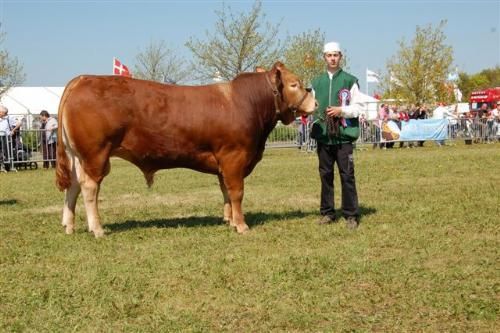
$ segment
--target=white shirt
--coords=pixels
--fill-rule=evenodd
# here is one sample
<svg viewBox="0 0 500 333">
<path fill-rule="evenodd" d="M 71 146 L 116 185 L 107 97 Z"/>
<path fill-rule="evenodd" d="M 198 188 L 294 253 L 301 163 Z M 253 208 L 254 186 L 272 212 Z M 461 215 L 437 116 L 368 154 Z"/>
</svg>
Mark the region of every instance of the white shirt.
<svg viewBox="0 0 500 333">
<path fill-rule="evenodd" d="M 57 142 L 57 133 L 58 123 L 57 119 L 53 117 L 49 117 L 47 120 L 45 128 L 46 132 L 46 137 L 48 145 L 49 144 L 56 142 Z"/>
<path fill-rule="evenodd" d="M 5 117 L 0 118 L 0 135 L 4 136 L 5 135 L 10 135 L 11 131 L 11 129 L 18 125 L 20 121 L 17 117 L 13 117 L 8 115 L 3 116 Z"/>
</svg>

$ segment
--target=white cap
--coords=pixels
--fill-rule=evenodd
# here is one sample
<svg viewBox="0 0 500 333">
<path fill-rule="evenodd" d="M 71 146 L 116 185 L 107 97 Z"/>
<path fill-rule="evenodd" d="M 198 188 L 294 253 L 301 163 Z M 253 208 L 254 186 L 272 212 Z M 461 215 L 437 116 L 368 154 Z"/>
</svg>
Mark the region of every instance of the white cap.
<svg viewBox="0 0 500 333">
<path fill-rule="evenodd" d="M 323 49 L 323 53 L 338 52 L 342 52 L 340 46 L 340 44 L 336 42 L 330 42 L 325 44 Z"/>
</svg>

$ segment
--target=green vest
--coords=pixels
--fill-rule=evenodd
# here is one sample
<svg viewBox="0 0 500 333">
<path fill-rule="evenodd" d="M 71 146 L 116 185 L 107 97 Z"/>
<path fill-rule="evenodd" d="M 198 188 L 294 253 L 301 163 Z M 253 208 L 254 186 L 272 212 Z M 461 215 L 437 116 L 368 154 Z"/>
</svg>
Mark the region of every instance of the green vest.
<svg viewBox="0 0 500 333">
<path fill-rule="evenodd" d="M 359 122 L 358 118 L 353 118 L 345 119 L 345 126 L 339 126 L 339 132 L 338 136 L 330 137 L 327 130 L 326 121 L 327 116 L 325 113 L 327 106 L 340 106 L 339 92 L 345 88 L 349 92 L 353 85 L 357 83 L 357 78 L 339 68 L 330 81 L 328 73 L 326 72 L 315 78 L 312 82 L 312 86 L 315 92 L 315 97 L 319 105 L 314 115 L 314 121 L 310 136 L 319 142 L 330 145 L 335 145 L 343 143 L 348 143 L 356 141 L 359 136 Z"/>
</svg>

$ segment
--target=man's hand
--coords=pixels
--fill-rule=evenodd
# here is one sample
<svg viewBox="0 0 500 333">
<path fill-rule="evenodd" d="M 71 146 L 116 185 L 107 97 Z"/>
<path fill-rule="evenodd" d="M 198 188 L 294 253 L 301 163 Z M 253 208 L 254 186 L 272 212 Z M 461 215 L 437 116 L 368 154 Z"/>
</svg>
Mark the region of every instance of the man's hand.
<svg viewBox="0 0 500 333">
<path fill-rule="evenodd" d="M 342 109 L 341 107 L 335 106 L 329 106 L 326 108 L 326 112 L 327 116 L 332 117 L 340 117 Z"/>
</svg>

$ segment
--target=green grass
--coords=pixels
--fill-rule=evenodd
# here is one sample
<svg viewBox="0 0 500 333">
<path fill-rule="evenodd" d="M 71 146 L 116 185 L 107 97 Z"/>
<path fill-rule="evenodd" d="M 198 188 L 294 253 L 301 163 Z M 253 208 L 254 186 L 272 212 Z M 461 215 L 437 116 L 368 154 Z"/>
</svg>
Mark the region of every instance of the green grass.
<svg viewBox="0 0 500 333">
<path fill-rule="evenodd" d="M 499 331 L 499 306 L 500 144 L 436 147 L 428 143 L 425 148 L 356 151 L 355 158 L 359 198 L 363 214 L 361 228 L 349 233 L 342 220 L 335 225 L 318 226 L 319 184 L 316 156 L 289 149 L 267 150 L 263 159 L 246 182 L 244 212 L 251 229 L 248 234 L 239 235 L 222 223 L 222 199 L 216 177 L 181 169 L 160 171 L 152 188 L 148 190 L 140 172 L 125 161 L 113 160 L 111 173 L 104 181 L 100 199 L 100 210 L 107 236 L 99 240 L 88 234 L 81 199 L 78 204 L 76 234 L 65 235 L 60 223 L 63 195 L 55 189 L 53 171 L 24 171 L 0 175 L 0 332 L 165 332 L 170 331 L 207 332 L 343 332 L 488 332 Z M 336 173 L 336 204 L 340 207 L 338 177 Z"/>
</svg>

